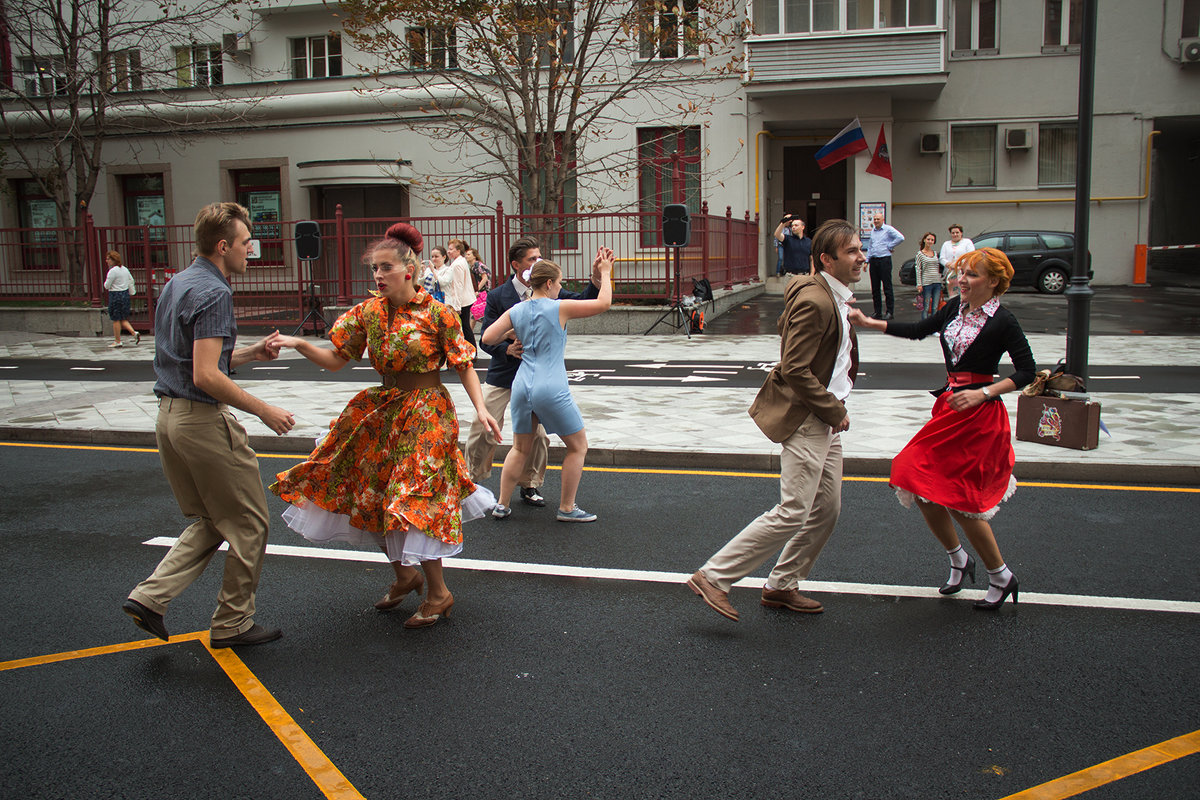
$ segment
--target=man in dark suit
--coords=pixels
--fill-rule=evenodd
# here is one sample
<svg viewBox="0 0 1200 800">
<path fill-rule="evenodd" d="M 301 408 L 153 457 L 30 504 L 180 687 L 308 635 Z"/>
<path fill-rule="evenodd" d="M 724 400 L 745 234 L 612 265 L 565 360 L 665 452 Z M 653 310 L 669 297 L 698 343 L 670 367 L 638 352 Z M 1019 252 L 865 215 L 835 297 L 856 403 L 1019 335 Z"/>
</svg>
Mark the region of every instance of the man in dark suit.
<svg viewBox="0 0 1200 800">
<path fill-rule="evenodd" d="M 513 275 L 510 279 L 488 293 L 480 335 L 506 311 L 529 296 L 528 271 L 542 257 L 538 241 L 531 237 L 523 237 L 512 243 L 508 255 Z M 485 407 L 501 427 L 510 400 L 513 381 L 521 363 L 522 343 L 514 337 L 492 346 L 480 344 L 480 348 L 490 354 L 491 360 L 483 387 Z M 490 477 L 497 443 L 491 432 L 476 419 L 469 429 L 465 453 L 472 481 L 479 483 Z M 549 439 L 544 429 L 540 424 L 535 433 L 533 453 L 528 470 L 518 478 L 522 502 L 542 508 L 545 502 L 539 490 L 544 481 L 548 458 Z M 601 280 L 597 263 L 593 264 L 591 283 L 582 294 L 561 290 L 559 297 L 563 299 L 591 299 L 597 297 Z"/>
<path fill-rule="evenodd" d="M 850 428 L 845 404 L 857 370 L 857 343 L 847 319 L 847 304 L 854 298 L 848 286 L 859 280 L 866 259 L 856 230 L 845 220 L 830 220 L 820 227 L 813 239 L 814 274 L 793 278 L 786 290 L 784 311 L 780 318 L 781 360 L 770 373 L 748 412 L 770 440 L 781 443 L 781 502 L 749 524 L 686 582 L 715 611 L 736 622 L 739 614 L 727 598 L 731 585 L 752 572 L 782 546 L 782 552 L 762 591 L 761 605 L 804 613 L 820 613 L 823 605 L 799 593 L 797 587 L 807 576 L 833 530 L 839 514 L 842 473 L 842 450 L 839 433 Z"/>
</svg>

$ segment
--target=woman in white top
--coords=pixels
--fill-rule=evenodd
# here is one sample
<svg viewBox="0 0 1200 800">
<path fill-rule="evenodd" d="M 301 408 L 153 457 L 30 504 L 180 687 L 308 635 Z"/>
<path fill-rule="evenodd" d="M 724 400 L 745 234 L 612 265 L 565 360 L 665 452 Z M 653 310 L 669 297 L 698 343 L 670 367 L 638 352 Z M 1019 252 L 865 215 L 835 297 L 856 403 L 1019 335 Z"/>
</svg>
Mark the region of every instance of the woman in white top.
<svg viewBox="0 0 1200 800">
<path fill-rule="evenodd" d="M 436 270 L 437 278 L 445 294 L 445 304 L 459 311 L 464 337 L 473 347 L 477 345 L 472 327 L 471 307 L 476 298 L 472 281 L 470 268 L 463 254 L 469 247 L 460 239 L 451 239 L 446 246 L 449 263 Z"/>
<path fill-rule="evenodd" d="M 118 251 L 111 250 L 106 253 L 106 263 L 110 266 L 103 285 L 109 294 L 109 315 L 113 326 L 114 340 L 109 346 L 115 348 L 124 347 L 121 339 L 123 330 L 134 336 L 134 344 L 140 344 L 140 334 L 134 329 L 129 321 L 131 314 L 131 296 L 136 290 L 132 274 L 122 263 L 122 258 Z"/>
<path fill-rule="evenodd" d="M 958 224 L 951 224 L 948 229 L 950 239 L 942 244 L 939 255 L 939 262 L 942 266 L 944 279 L 946 286 L 947 298 L 958 296 L 958 271 L 952 268 L 953 263 L 963 254 L 976 250 L 972 240 L 963 236 L 962 226 Z"/>
</svg>

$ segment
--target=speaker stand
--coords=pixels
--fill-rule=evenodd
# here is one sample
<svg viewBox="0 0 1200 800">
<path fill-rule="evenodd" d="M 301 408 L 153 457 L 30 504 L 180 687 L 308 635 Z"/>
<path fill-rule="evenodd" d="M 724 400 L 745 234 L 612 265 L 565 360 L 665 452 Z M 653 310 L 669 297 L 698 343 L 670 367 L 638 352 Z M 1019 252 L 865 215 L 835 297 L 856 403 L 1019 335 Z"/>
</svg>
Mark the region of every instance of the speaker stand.
<svg viewBox="0 0 1200 800">
<path fill-rule="evenodd" d="M 674 250 L 674 295 L 673 300 L 667 310 L 643 335 L 648 335 L 660 324 L 666 323 L 676 330 L 682 328 L 690 341 L 690 319 L 684 309 L 681 301 L 680 276 L 679 247 L 671 247 L 668 254 L 670 260 L 670 251 Z"/>
<path fill-rule="evenodd" d="M 321 338 L 325 336 L 328 326 L 323 314 L 322 303 L 317 293 L 315 284 L 310 283 L 307 301 L 308 312 L 292 335 L 295 336 L 303 334 L 310 320 L 313 324 L 313 334 Z"/>
</svg>

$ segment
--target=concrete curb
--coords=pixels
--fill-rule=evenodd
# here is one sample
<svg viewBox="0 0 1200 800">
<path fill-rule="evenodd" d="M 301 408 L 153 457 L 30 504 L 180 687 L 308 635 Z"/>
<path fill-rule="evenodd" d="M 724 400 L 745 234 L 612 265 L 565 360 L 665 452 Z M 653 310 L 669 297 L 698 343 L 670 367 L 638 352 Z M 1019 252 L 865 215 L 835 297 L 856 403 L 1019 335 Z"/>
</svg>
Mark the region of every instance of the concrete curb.
<svg viewBox="0 0 1200 800">
<path fill-rule="evenodd" d="M 1128 482 L 1135 476 L 1138 483 L 1161 483 L 1185 486 L 1200 486 L 1200 465 L 1152 463 L 1136 464 L 1124 462 L 1017 461 L 1013 474 L 1021 481 L 1081 482 Z M 777 473 L 780 469 L 779 453 L 685 450 L 644 450 L 608 447 L 593 447 L 588 450 L 587 465 L 595 467 L 658 468 L 680 468 L 682 463 L 700 465 L 707 470 L 746 471 Z M 155 434 L 151 431 L 132 431 L 105 429 L 42 429 L 0 425 L 0 441 L 28 442 L 156 448 Z M 275 436 L 250 435 L 251 447 L 261 454 L 309 454 L 313 447 L 313 436 Z M 852 457 L 844 459 L 844 473 L 853 475 L 884 476 L 889 474 L 891 461 L 889 457 Z M 565 452 L 564 448 L 551 446 L 550 463 L 560 463 Z M 496 449 L 496 461 L 502 460 L 509 448 L 502 445 Z"/>
</svg>

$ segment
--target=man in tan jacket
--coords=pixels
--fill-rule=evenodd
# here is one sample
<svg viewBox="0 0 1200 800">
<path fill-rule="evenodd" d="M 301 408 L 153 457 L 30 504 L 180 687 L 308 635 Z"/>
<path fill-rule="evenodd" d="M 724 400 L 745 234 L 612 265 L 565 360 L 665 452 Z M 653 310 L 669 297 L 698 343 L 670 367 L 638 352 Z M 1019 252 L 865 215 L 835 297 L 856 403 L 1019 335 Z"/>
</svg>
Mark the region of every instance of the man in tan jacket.
<svg viewBox="0 0 1200 800">
<path fill-rule="evenodd" d="M 804 613 L 821 613 L 822 604 L 800 594 L 796 586 L 806 578 L 839 517 L 842 474 L 842 450 L 839 433 L 850 428 L 845 404 L 857 369 L 857 342 L 847 319 L 847 303 L 854 297 L 848 287 L 859 280 L 866 259 L 856 230 L 845 220 L 829 220 L 819 228 L 811 244 L 816 274 L 795 277 L 786 289 L 784 311 L 779 320 L 782 359 L 770 373 L 748 413 L 771 440 L 782 444 L 780 504 L 751 522 L 686 582 L 715 611 L 736 622 L 739 616 L 727 597 L 733 583 L 751 573 L 782 546 L 783 550 L 764 587 L 761 605 Z"/>
</svg>

